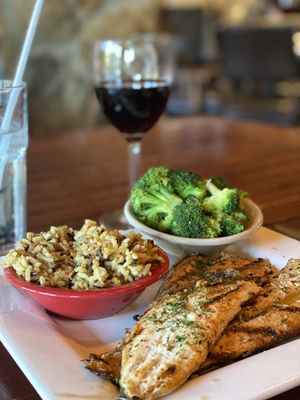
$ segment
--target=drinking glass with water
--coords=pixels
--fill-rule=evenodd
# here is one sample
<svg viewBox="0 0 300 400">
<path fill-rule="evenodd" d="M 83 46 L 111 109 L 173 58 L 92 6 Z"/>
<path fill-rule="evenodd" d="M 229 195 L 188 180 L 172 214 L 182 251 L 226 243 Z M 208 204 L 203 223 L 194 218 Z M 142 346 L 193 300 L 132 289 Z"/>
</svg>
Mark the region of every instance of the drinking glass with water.
<svg viewBox="0 0 300 400">
<path fill-rule="evenodd" d="M 0 81 L 0 253 L 3 254 L 9 249 L 15 246 L 17 241 L 24 237 L 26 230 L 26 152 L 28 145 L 28 121 L 27 98 L 27 89 L 25 83 L 14 87 L 11 81 Z M 16 96 L 16 105 L 8 129 L 3 129 L 2 123 L 10 96 Z"/>
</svg>

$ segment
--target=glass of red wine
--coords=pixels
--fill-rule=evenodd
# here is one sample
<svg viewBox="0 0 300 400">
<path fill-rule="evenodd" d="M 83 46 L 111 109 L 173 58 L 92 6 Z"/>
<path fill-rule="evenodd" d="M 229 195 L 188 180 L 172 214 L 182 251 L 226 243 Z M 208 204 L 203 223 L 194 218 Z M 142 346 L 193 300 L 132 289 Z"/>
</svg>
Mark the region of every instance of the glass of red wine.
<svg viewBox="0 0 300 400">
<path fill-rule="evenodd" d="M 162 34 L 153 34 L 151 35 L 138 35 L 126 40 L 108 40 L 98 41 L 94 43 L 93 65 L 95 92 L 100 105 L 107 118 L 125 138 L 128 144 L 129 184 L 131 188 L 138 178 L 140 173 L 141 151 L 141 141 L 143 137 L 153 126 L 158 120 L 165 109 L 170 91 L 170 87 L 173 78 L 174 64 L 172 49 L 169 36 Z M 102 218 L 101 222 L 108 226 L 115 227 L 121 226 L 123 215 L 115 212 L 114 217 Z"/>
</svg>

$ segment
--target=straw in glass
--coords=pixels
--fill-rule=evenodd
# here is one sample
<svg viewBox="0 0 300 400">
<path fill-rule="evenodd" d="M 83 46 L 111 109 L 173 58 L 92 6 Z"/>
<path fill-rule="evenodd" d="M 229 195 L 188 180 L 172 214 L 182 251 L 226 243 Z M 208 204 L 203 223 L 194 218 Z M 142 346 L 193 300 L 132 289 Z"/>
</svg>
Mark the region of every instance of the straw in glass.
<svg viewBox="0 0 300 400">
<path fill-rule="evenodd" d="M 22 50 L 17 67 L 14 78 L 12 87 L 18 88 L 22 82 L 23 77 L 32 44 L 43 5 L 44 0 L 36 0 L 23 45 Z M 1 125 L 0 132 L 0 188 L 2 188 L 2 184 L 4 171 L 9 147 L 11 138 L 9 134 L 5 135 L 4 133 L 9 131 L 13 114 L 17 103 L 20 90 L 12 90 L 9 97 L 7 105 Z"/>
</svg>

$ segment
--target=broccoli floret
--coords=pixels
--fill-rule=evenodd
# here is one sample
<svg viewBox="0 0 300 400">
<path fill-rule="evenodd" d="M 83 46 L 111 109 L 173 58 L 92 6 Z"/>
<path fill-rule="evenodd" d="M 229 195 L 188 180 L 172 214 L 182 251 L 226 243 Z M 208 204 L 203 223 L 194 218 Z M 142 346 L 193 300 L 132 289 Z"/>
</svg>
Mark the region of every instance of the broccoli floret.
<svg viewBox="0 0 300 400">
<path fill-rule="evenodd" d="M 202 206 L 205 211 L 209 212 L 220 211 L 229 213 L 233 212 L 237 208 L 238 208 L 240 203 L 240 199 L 238 191 L 236 188 L 227 188 L 220 189 L 212 183 L 212 182 L 209 178 L 206 182 L 206 187 L 211 196 L 207 196 L 203 201 Z"/>
<path fill-rule="evenodd" d="M 218 176 L 214 176 L 210 178 L 210 180 L 217 188 L 221 189 L 228 188 L 230 187 L 225 179 L 221 177 Z"/>
<path fill-rule="evenodd" d="M 218 222 L 213 218 L 204 214 L 202 210 L 199 205 L 199 201 L 194 197 L 189 197 L 187 200 L 180 204 L 175 207 L 173 213 L 173 221 L 171 225 L 171 233 L 175 235 L 184 237 L 193 238 L 212 238 L 217 237 L 220 233 L 220 226 Z"/>
<path fill-rule="evenodd" d="M 242 189 L 238 189 L 238 191 L 240 199 L 247 198 L 249 196 L 248 192 Z"/>
<path fill-rule="evenodd" d="M 224 178 L 217 176 L 213 176 L 215 177 L 211 177 L 210 180 L 216 187 L 220 189 L 228 188 L 232 188 L 234 187 L 230 186 Z M 240 197 L 240 199 L 248 197 L 248 192 L 242 189 L 237 189 Z"/>
<path fill-rule="evenodd" d="M 226 213 L 220 212 L 218 212 L 214 214 L 214 215 L 216 219 L 219 223 L 221 228 L 221 236 L 227 236 L 235 234 L 242 232 L 245 228 L 242 222 L 238 220 L 236 220 L 233 216 Z"/>
<path fill-rule="evenodd" d="M 168 177 L 169 169 L 165 167 L 156 167 L 150 169 L 136 182 L 131 191 L 130 200 L 133 212 L 140 221 L 153 228 L 164 232 L 169 230 L 173 217 L 173 209 L 183 201 L 174 193 Z"/>
<path fill-rule="evenodd" d="M 207 192 L 206 186 L 205 185 L 205 181 L 200 178 L 200 176 L 190 171 L 182 170 L 170 170 L 169 177 L 176 194 L 183 199 L 187 199 L 189 196 L 193 196 L 200 200 L 204 198 Z"/>
<path fill-rule="evenodd" d="M 206 180 L 201 179 L 198 175 L 190 171 L 178 170 L 172 170 L 166 167 L 155 167 L 149 169 L 136 183 L 132 189 L 130 199 L 133 212 L 140 221 L 153 228 L 163 232 L 167 232 L 179 236 L 193 238 L 213 238 L 235 234 L 243 231 L 248 218 L 240 200 L 245 193 L 236 188 L 229 187 L 222 178 L 216 177 Z"/>
<path fill-rule="evenodd" d="M 160 190 L 162 187 L 166 189 L 171 192 L 174 192 L 169 175 L 169 174 L 171 170 L 167 167 L 162 166 L 160 167 L 153 167 L 149 169 L 148 170 L 142 177 L 140 177 L 136 183 L 139 187 L 144 189 L 151 190 L 155 189 Z"/>
<path fill-rule="evenodd" d="M 231 214 L 232 217 L 236 220 L 244 224 L 248 221 L 249 218 L 246 212 L 243 208 L 239 207 L 238 208 L 234 210 Z"/>
</svg>

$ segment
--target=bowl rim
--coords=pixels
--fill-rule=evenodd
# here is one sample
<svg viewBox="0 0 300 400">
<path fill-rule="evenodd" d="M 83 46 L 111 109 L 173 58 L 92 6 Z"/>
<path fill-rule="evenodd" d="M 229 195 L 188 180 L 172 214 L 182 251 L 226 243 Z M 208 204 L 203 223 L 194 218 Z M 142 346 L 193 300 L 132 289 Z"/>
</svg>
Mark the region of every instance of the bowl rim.
<svg viewBox="0 0 300 400">
<path fill-rule="evenodd" d="M 218 246 L 222 244 L 230 244 L 235 241 L 242 240 L 261 227 L 263 222 L 263 215 L 261 210 L 258 205 L 248 198 L 242 200 L 245 206 L 245 208 L 251 210 L 250 220 L 250 224 L 243 232 L 236 234 L 222 237 L 202 239 L 181 237 L 158 231 L 144 224 L 135 217 L 131 209 L 130 199 L 125 203 L 124 210 L 125 216 L 129 223 L 139 230 L 151 236 L 153 236 L 159 239 L 167 241 L 173 244 L 195 246 Z"/>
<path fill-rule="evenodd" d="M 157 281 L 165 275 L 169 268 L 169 258 L 166 253 L 166 252 L 159 248 L 159 253 L 163 258 L 163 262 L 154 266 L 151 271 L 153 273 L 137 280 L 120 286 L 109 288 L 98 288 L 86 290 L 78 290 L 61 288 L 47 287 L 42 286 L 37 283 L 25 281 L 22 277 L 18 276 L 16 270 L 11 266 L 4 268 L 4 275 L 7 281 L 15 287 L 30 293 L 41 294 L 55 297 L 66 298 L 80 298 L 85 299 L 105 297 L 111 297 L 134 293 L 144 289 Z"/>
</svg>

